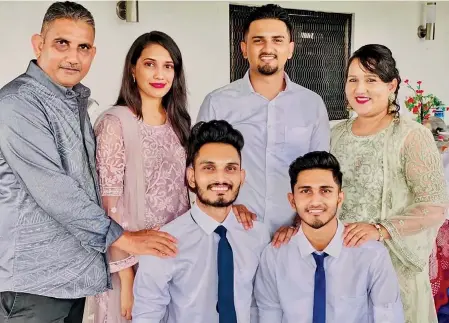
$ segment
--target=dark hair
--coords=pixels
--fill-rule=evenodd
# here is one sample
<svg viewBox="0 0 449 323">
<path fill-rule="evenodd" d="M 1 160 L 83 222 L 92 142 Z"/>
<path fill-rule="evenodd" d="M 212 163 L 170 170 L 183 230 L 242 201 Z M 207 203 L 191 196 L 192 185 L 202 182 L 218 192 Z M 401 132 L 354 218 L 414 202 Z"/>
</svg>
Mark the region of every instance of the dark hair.
<svg viewBox="0 0 449 323">
<path fill-rule="evenodd" d="M 349 67 L 353 60 L 358 59 L 363 68 L 370 72 L 375 74 L 385 83 L 392 82 L 395 78 L 398 84 L 394 94 L 395 94 L 395 98 L 393 102 L 394 106 L 396 106 L 396 111 L 391 111 L 392 114 L 399 115 L 400 106 L 398 103 L 397 98 L 400 86 L 401 80 L 399 73 L 399 71 L 396 66 L 396 62 L 392 55 L 392 53 L 390 49 L 383 45 L 377 44 L 369 44 L 364 46 L 363 46 L 353 53 L 348 63 L 346 73 L 346 78 L 348 75 Z"/>
<path fill-rule="evenodd" d="M 289 168 L 290 183 L 292 191 L 293 191 L 296 184 L 299 173 L 303 171 L 313 169 L 317 169 L 328 170 L 332 172 L 335 181 L 337 185 L 341 188 L 342 182 L 342 173 L 340 169 L 340 165 L 337 159 L 332 154 L 325 151 L 314 151 L 297 158 L 296 160 L 292 162 Z"/>
<path fill-rule="evenodd" d="M 192 129 L 189 140 L 187 155 L 187 166 L 192 165 L 201 147 L 206 144 L 211 143 L 220 143 L 232 145 L 237 151 L 241 159 L 241 151 L 244 145 L 244 138 L 240 131 L 234 129 L 226 120 L 212 120 L 208 122 L 200 121 Z"/>
<path fill-rule="evenodd" d="M 66 1 L 64 2 L 55 2 L 49 6 L 44 16 L 42 25 L 41 32 L 43 32 L 48 24 L 58 19 L 82 20 L 91 26 L 95 31 L 95 24 L 94 19 L 90 11 L 80 4 L 74 2 Z"/>
<path fill-rule="evenodd" d="M 115 104 L 127 106 L 136 114 L 139 119 L 143 119 L 142 110 L 142 103 L 140 94 L 137 85 L 134 81 L 133 77 L 132 70 L 143 51 L 146 47 L 152 44 L 158 44 L 168 51 L 173 61 L 175 74 L 172 86 L 168 93 L 162 98 L 162 104 L 167 113 L 168 118 L 181 144 L 186 148 L 191 125 L 191 118 L 187 110 L 187 93 L 186 84 L 181 53 L 179 48 L 171 37 L 164 33 L 159 31 L 151 31 L 153 32 L 143 34 L 136 39 L 130 48 L 126 57 L 119 96 Z"/>
<path fill-rule="evenodd" d="M 245 21 L 244 26 L 244 37 L 245 39 L 249 30 L 251 23 L 258 20 L 267 19 L 275 19 L 284 22 L 288 30 L 290 37 L 290 41 L 294 40 L 293 39 L 293 27 L 289 17 L 288 12 L 277 4 L 269 4 L 259 7 L 255 8 L 249 15 Z"/>
</svg>

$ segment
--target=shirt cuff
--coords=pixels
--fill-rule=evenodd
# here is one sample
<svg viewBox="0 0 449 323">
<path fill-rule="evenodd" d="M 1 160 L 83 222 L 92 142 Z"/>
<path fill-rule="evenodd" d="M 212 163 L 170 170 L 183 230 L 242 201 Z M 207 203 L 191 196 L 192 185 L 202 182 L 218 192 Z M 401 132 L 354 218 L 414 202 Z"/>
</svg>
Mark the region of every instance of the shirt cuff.
<svg viewBox="0 0 449 323">
<path fill-rule="evenodd" d="M 109 229 L 106 235 L 106 242 L 105 251 L 119 238 L 123 235 L 124 231 L 124 229 L 116 222 L 112 219 L 110 224 Z"/>
</svg>

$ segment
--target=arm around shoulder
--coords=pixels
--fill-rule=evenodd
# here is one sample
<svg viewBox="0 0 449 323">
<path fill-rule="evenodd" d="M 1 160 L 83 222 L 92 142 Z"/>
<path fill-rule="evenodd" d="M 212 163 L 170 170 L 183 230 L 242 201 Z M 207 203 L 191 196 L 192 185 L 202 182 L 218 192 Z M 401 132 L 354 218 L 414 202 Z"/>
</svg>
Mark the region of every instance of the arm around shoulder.
<svg viewBox="0 0 449 323">
<path fill-rule="evenodd" d="M 48 119 L 40 109 L 21 97 L 14 95 L 1 98 L 0 105 L 0 149 L 3 157 L 21 185 L 21 189 L 31 196 L 37 204 L 38 212 L 44 212 L 53 218 L 78 239 L 84 247 L 96 250 L 100 252 L 106 252 L 107 247 L 122 235 L 123 229 L 115 222 L 110 219 L 99 205 L 92 201 L 76 180 L 66 174 L 62 164 L 59 151 Z"/>
</svg>

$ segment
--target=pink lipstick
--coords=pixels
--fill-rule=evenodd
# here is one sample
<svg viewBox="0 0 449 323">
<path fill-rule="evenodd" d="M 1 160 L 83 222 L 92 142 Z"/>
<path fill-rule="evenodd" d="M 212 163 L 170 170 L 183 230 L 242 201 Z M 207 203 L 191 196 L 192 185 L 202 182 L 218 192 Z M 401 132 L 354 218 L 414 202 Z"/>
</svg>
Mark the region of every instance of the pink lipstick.
<svg viewBox="0 0 449 323">
<path fill-rule="evenodd" d="M 364 104 L 368 102 L 369 100 L 370 102 L 370 98 L 366 97 L 363 97 L 359 96 L 355 98 L 357 103 L 360 104 Z"/>
<path fill-rule="evenodd" d="M 151 83 L 149 84 L 155 88 L 159 89 L 164 88 L 166 84 L 164 83 Z"/>
</svg>

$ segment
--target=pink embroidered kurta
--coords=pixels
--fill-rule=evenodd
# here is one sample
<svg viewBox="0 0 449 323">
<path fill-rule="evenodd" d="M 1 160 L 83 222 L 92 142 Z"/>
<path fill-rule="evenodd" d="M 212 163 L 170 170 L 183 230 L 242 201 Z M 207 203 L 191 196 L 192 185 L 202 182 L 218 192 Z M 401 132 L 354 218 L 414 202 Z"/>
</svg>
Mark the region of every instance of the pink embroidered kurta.
<svg viewBox="0 0 449 323">
<path fill-rule="evenodd" d="M 98 123 L 95 128 L 95 132 L 97 139 L 97 168 L 99 175 L 101 193 L 104 206 L 108 214 L 127 230 L 148 229 L 162 226 L 188 210 L 188 193 L 185 181 L 185 152 L 169 122 L 159 126 L 151 126 L 140 120 L 131 114 L 124 120 L 133 121 L 124 125 L 116 115 L 106 114 Z M 112 275 L 113 290 L 96 296 L 93 310 L 95 323 L 118 323 L 129 322 L 120 315 L 120 279 L 117 272 L 126 268 L 136 265 L 137 259 L 120 251 L 111 250 L 110 255 L 110 267 Z M 131 214 L 140 212 L 127 212 L 126 207 L 133 198 L 134 194 L 128 192 L 133 192 L 133 188 L 127 190 L 126 185 L 139 185 L 135 183 L 127 183 L 126 171 L 136 171 L 133 163 L 135 158 L 141 158 L 143 174 L 135 174 L 134 178 L 143 178 L 144 192 L 144 210 L 142 218 L 131 218 Z M 132 139 L 125 140 L 123 126 L 134 126 L 138 127 L 136 134 L 137 142 Z M 140 156 L 131 155 L 125 144 L 134 144 L 139 145 Z M 136 200 L 140 194 L 135 194 Z"/>
</svg>

